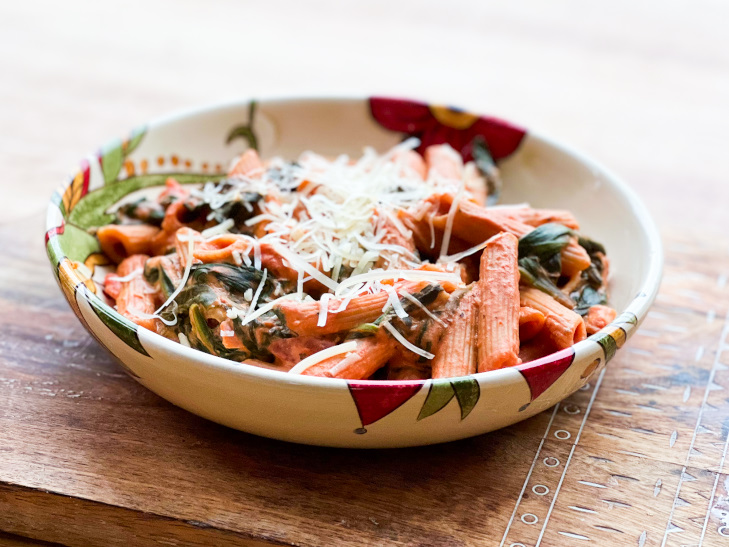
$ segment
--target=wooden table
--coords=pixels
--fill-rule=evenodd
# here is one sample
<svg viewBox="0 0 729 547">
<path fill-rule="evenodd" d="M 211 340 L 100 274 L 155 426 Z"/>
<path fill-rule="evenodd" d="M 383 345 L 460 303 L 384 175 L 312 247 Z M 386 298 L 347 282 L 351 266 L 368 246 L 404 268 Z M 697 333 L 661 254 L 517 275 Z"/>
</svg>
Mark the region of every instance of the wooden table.
<svg viewBox="0 0 729 547">
<path fill-rule="evenodd" d="M 729 241 L 726 208 L 729 203 L 729 45 L 725 28 L 729 6 L 712 0 L 683 3 L 615 1 L 601 6 L 573 0 L 490 6 L 480 3 L 407 2 L 242 4 L 229 0 L 208 4 L 130 0 L 120 3 L 37 1 L 0 3 L 0 160 L 4 177 L 0 191 L 0 497 L 0 544 L 126 545 L 333 545 L 630 546 L 729 545 L 729 339 Z M 389 451 L 346 451 L 290 445 L 226 429 L 173 407 L 128 378 L 84 331 L 55 286 L 41 246 L 44 206 L 51 191 L 87 150 L 151 117 L 177 108 L 238 97 L 324 92 L 397 94 L 448 102 L 498 114 L 576 144 L 626 177 L 642 196 L 662 228 L 667 254 L 663 289 L 643 328 L 596 381 L 553 409 L 520 424 L 489 435 L 440 446 Z"/>
</svg>

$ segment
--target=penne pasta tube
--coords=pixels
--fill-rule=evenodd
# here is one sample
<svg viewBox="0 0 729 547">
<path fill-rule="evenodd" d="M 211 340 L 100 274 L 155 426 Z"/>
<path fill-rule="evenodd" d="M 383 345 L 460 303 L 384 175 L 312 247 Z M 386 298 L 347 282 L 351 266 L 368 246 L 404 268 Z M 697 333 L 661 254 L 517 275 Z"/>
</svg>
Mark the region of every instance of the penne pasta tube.
<svg viewBox="0 0 729 547">
<path fill-rule="evenodd" d="M 357 380 L 370 377 L 390 359 L 395 351 L 395 341 L 380 330 L 377 335 L 362 339 L 357 341 L 357 346 L 355 350 L 344 354 L 331 357 L 304 370 L 301 374 L 305 375 Z"/>
<path fill-rule="evenodd" d="M 243 153 L 237 160 L 228 173 L 229 177 L 243 176 L 252 177 L 263 174 L 264 167 L 256 150 L 252 148 L 250 148 Z"/>
<path fill-rule="evenodd" d="M 471 201 L 481 206 L 486 206 L 488 195 L 488 188 L 486 180 L 481 175 L 473 162 L 468 162 L 464 167 L 464 171 L 463 175 L 465 182 L 465 187 L 470 196 Z"/>
<path fill-rule="evenodd" d="M 565 295 L 569 295 L 579 287 L 583 283 L 582 272 L 575 272 L 560 289 Z"/>
<path fill-rule="evenodd" d="M 505 207 L 492 210 L 494 214 L 510 218 L 531 226 L 536 227 L 548 223 L 556 223 L 561 224 L 573 230 L 579 230 L 579 223 L 571 212 L 565 210 L 547 209 L 536 209 L 528 207 L 515 207 L 513 208 Z"/>
<path fill-rule="evenodd" d="M 184 214 L 188 211 L 183 199 L 178 199 L 170 204 L 166 209 L 164 218 L 161 225 L 162 229 L 154 238 L 151 244 L 156 254 L 164 254 L 171 248 L 175 246 L 177 231 L 188 225 L 184 221 Z"/>
<path fill-rule="evenodd" d="M 519 364 L 519 323 L 520 309 L 518 255 L 518 238 L 512 234 L 504 232 L 490 239 L 481 257 L 480 277 L 478 284 L 480 298 L 478 328 L 478 372 L 494 370 Z"/>
<path fill-rule="evenodd" d="M 522 286 L 520 296 L 521 305 L 533 308 L 545 315 L 544 329 L 556 349 L 564 349 L 586 338 L 586 331 L 585 324 L 581 316 L 562 305 L 548 295 L 537 289 Z"/>
<path fill-rule="evenodd" d="M 455 235 L 473 245 L 481 243 L 501 232 L 509 232 L 520 238 L 533 230 L 533 226 L 501 214 L 498 209 L 487 209 L 467 201 L 461 201 L 455 213 L 452 230 Z M 588 253 L 578 243 L 576 238 L 572 237 L 561 253 L 563 274 L 570 276 L 589 267 L 591 262 Z M 444 230 L 447 222 L 447 214 L 440 214 L 432 218 L 434 226 L 440 230 Z M 453 203 L 453 196 L 449 194 L 439 195 L 443 203 L 448 204 Z"/>
<path fill-rule="evenodd" d="M 402 209 L 398 211 L 398 218 L 412 233 L 413 243 L 421 255 L 435 260 L 438 257 L 442 242 L 443 236 L 443 228 L 435 226 L 432 222 L 432 215 L 427 215 L 422 219 L 419 220 L 409 212 Z M 454 253 L 458 253 L 467 250 L 473 245 L 456 236 L 451 236 L 449 247 L 449 252 Z"/>
<path fill-rule="evenodd" d="M 437 178 L 459 181 L 463 178 L 463 162 L 460 155 L 447 145 L 431 145 L 426 148 L 424 154 L 424 158 L 427 169 L 427 176 L 432 179 Z"/>
<path fill-rule="evenodd" d="M 554 347 L 550 339 L 542 333 L 533 339 L 526 342 L 520 348 L 519 356 L 522 363 L 527 363 L 541 358 L 554 353 Z"/>
<path fill-rule="evenodd" d="M 436 355 L 432 362 L 432 378 L 442 378 L 463 376 L 477 372 L 478 351 L 477 346 L 478 323 L 479 315 L 478 310 L 480 297 L 478 286 L 462 297 L 449 325 L 444 334 L 437 349 Z"/>
<path fill-rule="evenodd" d="M 304 359 L 318 352 L 336 345 L 331 340 L 314 337 L 297 337 L 276 339 L 270 344 L 268 349 L 274 357 L 277 364 L 288 370 Z"/>
<path fill-rule="evenodd" d="M 424 364 L 410 362 L 403 364 L 398 364 L 395 357 L 388 367 L 387 376 L 387 380 L 414 380 L 427 379 L 431 377 L 431 371 L 430 367 Z"/>
<path fill-rule="evenodd" d="M 519 312 L 519 334 L 520 342 L 522 343 L 535 337 L 543 328 L 545 321 L 545 315 L 538 310 L 527 306 L 521 306 Z"/>
<path fill-rule="evenodd" d="M 310 302 L 302 303 L 289 300 L 281 301 L 276 307 L 282 314 L 289 329 L 300 336 L 310 335 L 315 336 L 330 334 L 352 329 L 362 324 L 372 322 L 382 315 L 384 308 L 391 296 L 385 290 L 377 293 L 360 296 L 351 299 L 344 310 L 338 311 L 344 300 L 340 298 L 331 298 L 326 305 L 327 311 L 324 324 L 320 324 L 321 302 Z M 426 286 L 429 282 L 408 282 L 396 285 L 395 289 L 399 292 L 406 291 L 410 293 L 414 293 Z"/>
<path fill-rule="evenodd" d="M 176 179 L 170 177 L 165 180 L 165 189 L 158 195 L 157 200 L 160 203 L 179 201 L 183 200 L 189 196 L 189 190 L 181 185 Z"/>
<path fill-rule="evenodd" d="M 570 277 L 577 273 L 582 271 L 589 267 L 591 263 L 590 256 L 584 248 L 577 243 L 577 238 L 571 237 L 569 242 L 565 248 L 561 251 L 562 270 L 562 274 Z"/>
<path fill-rule="evenodd" d="M 393 161 L 398 162 L 404 166 L 402 175 L 406 176 L 414 174 L 418 175 L 420 178 L 425 179 L 427 175 L 427 166 L 422 156 L 413 150 L 402 150 L 394 155 Z"/>
<path fill-rule="evenodd" d="M 415 256 L 416 247 L 412 232 L 409 233 L 405 226 L 400 223 L 407 233 L 403 233 L 396 223 L 396 219 L 378 211 L 378 218 L 376 228 L 376 234 L 381 235 L 380 244 L 385 245 L 390 245 L 403 248 L 402 253 L 393 254 L 386 257 L 381 256 L 375 263 L 375 267 L 386 268 L 397 268 L 405 266 L 403 259 L 413 259 Z"/>
<path fill-rule="evenodd" d="M 616 318 L 617 314 L 616 310 L 607 306 L 601 305 L 595 305 L 590 307 L 584 319 L 587 335 L 591 335 L 596 333 L 608 325 Z"/>
<path fill-rule="evenodd" d="M 160 322 L 158 318 L 150 317 L 154 313 L 156 308 L 155 299 L 156 293 L 152 285 L 147 282 L 143 275 L 144 265 L 149 256 L 140 254 L 135 254 L 122 261 L 117 269 L 117 273 L 121 286 L 116 302 L 116 306 L 119 313 L 133 322 L 153 332 L 157 332 L 157 327 Z"/>
<path fill-rule="evenodd" d="M 250 237 L 236 234 L 222 234 L 209 241 L 203 241 L 196 245 L 194 252 L 194 257 L 205 264 L 210 263 L 223 263 L 236 264 L 234 253 L 249 254 L 253 245 Z"/>
<path fill-rule="evenodd" d="M 195 249 L 202 241 L 202 237 L 200 233 L 190 228 L 185 227 L 178 229 L 175 235 L 175 245 L 181 268 L 184 270 L 189 262 L 195 263 Z"/>
<path fill-rule="evenodd" d="M 161 230 L 153 226 L 132 224 L 128 225 L 118 225 L 112 224 L 98 228 L 96 235 L 99 241 L 101 249 L 107 257 L 117 264 L 129 256 L 137 254 L 143 254 L 147 255 L 152 254 L 153 249 L 152 245 L 152 241 Z"/>
</svg>

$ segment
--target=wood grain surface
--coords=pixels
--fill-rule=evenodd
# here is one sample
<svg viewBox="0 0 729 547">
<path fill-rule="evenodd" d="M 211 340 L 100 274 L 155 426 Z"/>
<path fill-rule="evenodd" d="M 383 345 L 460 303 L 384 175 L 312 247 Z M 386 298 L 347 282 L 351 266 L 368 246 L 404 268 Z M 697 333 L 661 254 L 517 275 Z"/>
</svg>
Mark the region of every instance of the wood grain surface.
<svg viewBox="0 0 729 547">
<path fill-rule="evenodd" d="M 729 546 L 729 242 L 726 209 L 729 199 L 729 42 L 725 28 L 729 5 L 717 0 L 589 3 L 572 0 L 510 3 L 413 1 L 352 3 L 126 1 L 122 3 L 35 0 L 0 4 L 0 212 L 0 545 L 476 545 L 489 547 L 656 546 Z M 299 446 L 255 437 L 210 423 L 168 404 L 129 378 L 80 326 L 54 283 L 42 246 L 44 206 L 52 190 L 84 153 L 146 120 L 175 109 L 249 96 L 374 93 L 418 97 L 500 115 L 578 146 L 625 177 L 641 195 L 661 227 L 666 249 L 666 269 L 661 294 L 641 329 L 596 381 L 548 412 L 494 434 L 434 447 L 378 451 L 350 451 Z"/>
</svg>

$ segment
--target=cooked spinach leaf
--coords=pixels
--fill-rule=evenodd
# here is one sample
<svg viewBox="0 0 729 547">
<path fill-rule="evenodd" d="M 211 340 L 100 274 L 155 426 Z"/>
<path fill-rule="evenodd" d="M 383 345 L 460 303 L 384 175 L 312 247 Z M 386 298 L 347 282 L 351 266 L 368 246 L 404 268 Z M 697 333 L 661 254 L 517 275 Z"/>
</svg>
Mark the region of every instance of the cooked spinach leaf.
<svg viewBox="0 0 729 547">
<path fill-rule="evenodd" d="M 591 256 L 597 253 L 601 253 L 605 256 L 606 251 L 603 245 L 588 238 L 583 236 L 579 236 L 578 242 L 587 252 Z"/>
<path fill-rule="evenodd" d="M 175 288 L 169 276 L 165 270 L 161 262 L 157 262 L 159 263 L 154 267 L 145 266 L 144 273 L 145 278 L 150 284 L 155 285 L 159 282 L 159 287 L 162 292 L 165 299 L 169 298 L 170 294 L 174 293 Z"/>
<path fill-rule="evenodd" d="M 498 169 L 484 138 L 479 135 L 472 142 L 472 156 L 477 168 L 486 181 L 487 189 L 487 205 L 493 205 L 498 202 L 502 189 L 502 183 Z"/>
<path fill-rule="evenodd" d="M 191 269 L 191 277 L 197 283 L 209 283 L 209 275 L 217 280 L 225 286 L 228 291 L 242 293 L 249 289 L 256 290 L 262 278 L 262 272 L 252 267 L 248 267 L 244 265 L 239 266 L 223 263 L 211 263 L 203 264 L 193 265 Z M 273 281 L 268 278 L 261 296 L 265 296 L 273 290 Z"/>
<path fill-rule="evenodd" d="M 256 192 L 242 192 L 238 198 L 227 202 L 217 209 L 212 210 L 211 214 L 213 219 L 220 223 L 228 219 L 233 219 L 237 228 L 246 231 L 251 231 L 244 224 L 246 220 L 251 218 L 261 211 L 256 209 L 256 204 L 264 197 Z M 229 191 L 234 187 L 224 184 L 221 192 Z"/>
<path fill-rule="evenodd" d="M 533 256 L 542 261 L 550 258 L 561 251 L 568 243 L 570 238 L 573 234 L 572 230 L 561 224 L 553 223 L 546 223 L 536 228 L 519 239 L 519 257 Z"/>
<path fill-rule="evenodd" d="M 202 350 L 214 355 L 218 355 L 216 348 L 216 341 L 213 333 L 208 325 L 201 305 L 196 303 L 191 305 L 189 309 L 189 318 L 192 331 L 197 347 Z"/>
<path fill-rule="evenodd" d="M 585 237 L 581 236 L 578 241 L 581 246 L 587 251 L 591 261 L 591 265 L 582 273 L 582 277 L 585 283 L 597 290 L 603 286 L 603 279 L 604 267 L 603 258 L 606 253 L 605 249 L 602 244 L 596 242 Z"/>
<path fill-rule="evenodd" d="M 574 299 L 576 303 L 574 310 L 577 313 L 584 316 L 593 305 L 605 305 L 607 302 L 607 298 L 603 290 L 597 290 L 589 285 L 585 285 L 581 290 L 575 292 L 571 295 Z"/>
<path fill-rule="evenodd" d="M 525 257 L 518 260 L 520 276 L 520 282 L 537 289 L 549 295 L 563 305 L 570 308 L 574 305 L 574 302 L 557 287 L 548 273 L 535 257 Z"/>
<path fill-rule="evenodd" d="M 177 312 L 181 314 L 186 314 L 191 307 L 196 304 L 206 308 L 210 306 L 217 300 L 218 296 L 209 286 L 202 284 L 193 284 L 185 287 L 174 299 L 178 306 Z"/>
</svg>

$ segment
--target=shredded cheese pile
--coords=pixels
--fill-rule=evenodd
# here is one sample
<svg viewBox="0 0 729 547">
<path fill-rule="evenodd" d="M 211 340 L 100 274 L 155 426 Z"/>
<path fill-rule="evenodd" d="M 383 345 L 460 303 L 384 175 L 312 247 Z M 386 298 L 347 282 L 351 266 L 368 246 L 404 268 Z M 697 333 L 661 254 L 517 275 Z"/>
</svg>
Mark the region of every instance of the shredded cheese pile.
<svg viewBox="0 0 729 547">
<path fill-rule="evenodd" d="M 318 326 L 326 325 L 328 313 L 337 313 L 345 309 L 354 296 L 387 291 L 388 298 L 382 312 L 389 310 L 402 319 L 408 316 L 400 301 L 401 296 L 431 313 L 409 294 L 398 294 L 390 283 L 397 280 L 405 280 L 461 283 L 453 256 L 446 256 L 453 214 L 465 192 L 465 180 L 450 180 L 431 172 L 425 180 L 409 164 L 407 155 L 420 143 L 412 137 L 381 155 L 368 147 L 356 162 L 344 154 L 333 160 L 308 152 L 303 154 L 295 164 L 276 158 L 269 161 L 266 170 L 246 176 L 236 176 L 219 183 L 208 182 L 201 188 L 193 191 L 193 195 L 209 205 L 211 212 L 209 219 L 215 218 L 217 210 L 233 202 L 239 202 L 252 214 L 251 193 L 261 197 L 256 204 L 260 212 L 244 223 L 252 228 L 264 223 L 264 234 L 250 238 L 248 252 L 236 252 L 234 262 L 261 269 L 261 246 L 268 243 L 298 275 L 297 291 L 264 303 L 258 301 L 268 273 L 265 269 L 255 294 L 247 295 L 248 309 L 229 308 L 228 318 L 240 318 L 244 325 L 267 313 L 283 300 L 313 300 L 304 291 L 304 283 L 314 279 L 329 290 L 319 300 Z M 408 242 L 413 235 L 398 218 L 398 211 L 403 210 L 421 220 L 428 206 L 426 199 L 435 192 L 450 192 L 456 195 L 449 213 L 441 250 L 441 258 L 451 260 L 447 272 L 418 270 L 422 262 L 415 251 L 392 241 Z M 189 276 L 195 242 L 215 240 L 235 226 L 231 218 L 201 232 L 200 239 L 188 241 L 186 265 L 180 284 L 153 316 L 159 317 L 185 285 Z M 431 359 L 432 355 L 409 343 L 402 342 L 411 350 Z M 331 298 L 341 298 L 341 304 L 332 310 L 329 305 Z M 395 329 L 388 323 L 384 326 L 390 331 Z"/>
<path fill-rule="evenodd" d="M 240 200 L 245 193 L 254 192 L 266 197 L 258 202 L 261 213 L 245 221 L 247 226 L 254 226 L 267 221 L 266 233 L 254 242 L 254 254 L 262 243 L 270 243 L 292 268 L 299 272 L 298 296 L 304 298 L 302 286 L 307 279 L 315 279 L 339 297 L 383 290 L 377 281 L 394 278 L 391 269 L 416 268 L 423 263 L 412 250 L 398 244 L 383 242 L 389 231 L 396 230 L 407 240 L 412 234 L 397 217 L 398 209 L 417 210 L 428 196 L 437 191 L 453 191 L 463 193 L 464 182 L 442 179 L 435 174 L 424 181 L 407 163 L 406 153 L 419 145 L 418 139 L 408 139 L 381 156 L 369 147 L 357 162 L 344 155 L 331 160 L 307 151 L 295 165 L 277 158 L 271 159 L 267 169 L 253 176 L 240 176 L 225 181 L 226 185 L 207 183 L 198 194 L 214 211 L 231 201 Z M 232 225 L 224 223 L 207 230 L 202 236 L 214 236 L 226 232 Z M 418 278 L 418 272 L 407 271 L 408 278 Z M 255 267 L 260 269 L 260 259 L 256 256 Z"/>
</svg>

